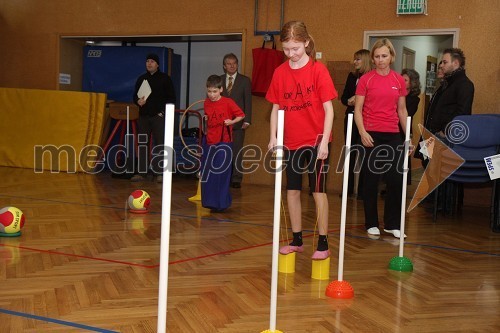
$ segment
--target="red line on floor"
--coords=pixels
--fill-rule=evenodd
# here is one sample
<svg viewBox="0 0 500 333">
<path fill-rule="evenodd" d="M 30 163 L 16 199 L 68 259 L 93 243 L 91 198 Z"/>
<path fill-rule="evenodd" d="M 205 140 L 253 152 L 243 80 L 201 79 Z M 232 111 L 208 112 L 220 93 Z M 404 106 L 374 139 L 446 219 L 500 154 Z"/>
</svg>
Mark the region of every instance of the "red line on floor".
<svg viewBox="0 0 500 333">
<path fill-rule="evenodd" d="M 130 262 L 88 256 L 68 253 L 61 252 L 57 251 L 37 249 L 23 246 L 17 246 L 5 244 L 0 243 L 0 246 L 8 247 L 37 252 L 44 253 L 74 257 L 84 259 L 94 260 L 127 265 L 140 267 L 147 268 L 155 268 L 159 267 L 159 264 L 151 265 L 147 265 Z M 198 260 L 211 257 L 233 253 L 251 249 L 265 246 L 272 245 L 272 242 L 265 243 L 259 244 L 241 248 L 224 251 L 219 252 L 206 255 L 183 259 L 169 262 L 169 265 L 172 265 L 192 261 Z M 348 229 L 355 229 L 363 227 L 365 226 L 353 226 Z M 314 236 L 314 233 L 305 236 L 302 238 L 308 238 Z M 287 242 L 287 240 L 283 240 L 279 243 Z M 331 229 L 329 232 L 333 232 Z"/>
<path fill-rule="evenodd" d="M 268 243 L 259 244 L 246 247 L 242 248 L 224 251 L 201 256 L 183 259 L 169 262 L 169 265 L 177 264 L 207 258 L 222 255 L 233 253 L 245 250 L 271 245 L 273 244 L 272 242 L 268 242 Z M 353 229 L 364 228 L 364 226 L 353 226 L 348 229 Z M 303 238 L 307 238 L 312 237 L 316 234 L 313 234 L 315 233 L 304 236 L 303 237 Z M 287 239 L 280 241 L 280 243 L 287 242 L 289 241 L 285 240 Z M 329 230 L 329 232 L 334 232 L 331 230 Z M 337 231 L 339 230 L 334 230 Z"/>
<path fill-rule="evenodd" d="M 158 265 L 146 265 L 129 262 L 101 258 L 74 254 L 55 251 L 49 250 L 45 250 L 27 247 L 21 246 L 16 246 L 4 244 L 0 244 L 0 246 L 16 248 L 20 249 L 25 250 L 44 253 L 60 255 L 79 258 L 108 262 L 142 267 L 147 268 L 151 268 L 158 267 Z"/>
</svg>

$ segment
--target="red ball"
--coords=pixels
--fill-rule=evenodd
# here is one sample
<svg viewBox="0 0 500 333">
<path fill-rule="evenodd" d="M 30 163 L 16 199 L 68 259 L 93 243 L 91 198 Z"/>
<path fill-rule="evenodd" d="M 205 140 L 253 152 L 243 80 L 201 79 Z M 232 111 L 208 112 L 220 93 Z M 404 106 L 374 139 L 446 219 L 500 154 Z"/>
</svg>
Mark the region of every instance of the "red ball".
<svg viewBox="0 0 500 333">
<path fill-rule="evenodd" d="M 140 211 L 147 211 L 149 207 L 150 203 L 150 197 L 148 193 L 146 191 L 142 190 L 134 190 L 130 195 L 128 199 L 128 205 L 131 210 Z"/>
<path fill-rule="evenodd" d="M 20 209 L 10 206 L 12 207 L 5 207 L 0 210 L 0 233 L 13 234 L 19 232 L 23 228 L 25 221 L 25 217 L 23 213 Z"/>
</svg>

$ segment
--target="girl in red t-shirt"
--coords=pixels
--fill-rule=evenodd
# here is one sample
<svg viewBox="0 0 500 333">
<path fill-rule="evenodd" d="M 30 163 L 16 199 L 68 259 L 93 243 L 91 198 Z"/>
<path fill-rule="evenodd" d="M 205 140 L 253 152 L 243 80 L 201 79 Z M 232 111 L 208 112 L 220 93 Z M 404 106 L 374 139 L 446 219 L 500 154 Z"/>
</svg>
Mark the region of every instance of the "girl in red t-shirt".
<svg viewBox="0 0 500 333">
<path fill-rule="evenodd" d="M 406 86 L 402 76 L 390 68 L 390 64 L 395 61 L 395 51 L 391 42 L 386 37 L 376 41 L 371 50 L 371 58 L 375 65 L 375 69 L 364 75 L 359 80 L 356 91 L 354 117 L 365 151 L 363 166 L 363 194 L 365 217 L 365 227 L 368 234 L 376 237 L 380 236 L 377 205 L 378 185 L 380 176 L 384 174 L 387 185 L 385 198 L 384 217 L 384 231 L 392 234 L 396 237 L 400 238 L 401 204 L 401 199 L 403 175 L 403 142 L 398 124 L 400 124 L 403 132 L 405 132 L 407 115 L 406 102 Z"/>
<path fill-rule="evenodd" d="M 329 154 L 329 144 L 332 139 L 331 133 L 334 115 L 333 108 L 331 100 L 337 97 L 337 92 L 327 69 L 322 63 L 315 61 L 314 41 L 308 33 L 305 24 L 299 21 L 290 21 L 283 26 L 280 36 L 284 53 L 290 59 L 275 70 L 269 89 L 266 95 L 266 99 L 273 104 L 270 121 L 270 136 L 269 149 L 274 149 L 277 142 L 277 112 L 280 108 L 285 111 L 284 128 L 284 142 L 287 164 L 286 168 L 287 180 L 287 198 L 289 214 L 294 238 L 290 244 L 281 248 L 280 253 L 285 254 L 303 251 L 301 215 L 301 202 L 300 198 L 302 183 L 302 174 L 307 171 L 312 194 L 315 201 L 318 218 L 319 239 L 317 248 L 312 257 L 313 261 L 325 259 L 330 255 L 327 238 L 328 222 L 328 202 L 326 194 L 326 173 L 328 169 Z"/>
</svg>

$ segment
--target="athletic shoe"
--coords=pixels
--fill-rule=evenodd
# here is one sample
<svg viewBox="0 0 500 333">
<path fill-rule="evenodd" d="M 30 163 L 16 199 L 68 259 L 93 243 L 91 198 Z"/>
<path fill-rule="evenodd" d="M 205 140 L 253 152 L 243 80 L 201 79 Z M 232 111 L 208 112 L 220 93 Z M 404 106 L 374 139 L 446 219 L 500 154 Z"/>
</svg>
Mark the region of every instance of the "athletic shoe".
<svg viewBox="0 0 500 333">
<path fill-rule="evenodd" d="M 367 228 L 367 233 L 370 235 L 380 235 L 380 229 L 379 231 L 378 227 L 372 227 L 368 229 Z"/>
<path fill-rule="evenodd" d="M 312 260 L 323 260 L 329 257 L 331 253 L 329 249 L 328 250 L 322 251 L 318 251 L 318 250 L 314 252 L 312 256 Z"/>
<path fill-rule="evenodd" d="M 280 248 L 279 253 L 286 255 L 294 252 L 302 253 L 304 249 L 303 250 L 303 245 L 299 246 L 287 245 Z"/>
<path fill-rule="evenodd" d="M 395 236 L 393 237 L 399 238 L 401 237 L 401 233 L 400 230 L 396 229 L 390 230 L 384 229 L 384 232 L 393 234 Z M 405 238 L 407 237 L 405 233 L 403 236 Z"/>
</svg>

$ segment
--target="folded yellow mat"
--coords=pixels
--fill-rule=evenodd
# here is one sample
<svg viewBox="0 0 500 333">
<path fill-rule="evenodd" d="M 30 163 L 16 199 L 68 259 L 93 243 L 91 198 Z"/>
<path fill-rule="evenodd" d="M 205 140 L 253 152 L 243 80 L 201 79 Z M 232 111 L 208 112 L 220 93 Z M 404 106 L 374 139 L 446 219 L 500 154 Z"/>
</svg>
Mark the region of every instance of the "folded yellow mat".
<svg viewBox="0 0 500 333">
<path fill-rule="evenodd" d="M 92 154 L 87 153 L 88 146 L 96 148 L 100 141 L 104 124 L 104 118 L 106 103 L 106 94 L 96 93 L 10 88 L 0 88 L 0 165 L 45 170 L 74 172 L 90 170 Z"/>
</svg>

